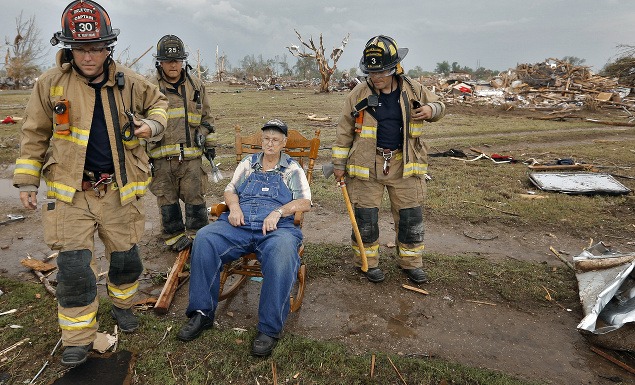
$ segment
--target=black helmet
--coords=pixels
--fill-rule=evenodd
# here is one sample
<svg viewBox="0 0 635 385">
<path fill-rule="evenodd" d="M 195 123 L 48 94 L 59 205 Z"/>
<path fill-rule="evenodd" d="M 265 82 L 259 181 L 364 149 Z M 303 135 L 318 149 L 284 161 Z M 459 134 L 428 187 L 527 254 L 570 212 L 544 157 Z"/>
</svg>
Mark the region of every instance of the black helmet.
<svg viewBox="0 0 635 385">
<path fill-rule="evenodd" d="M 165 35 L 158 41 L 157 46 L 157 51 L 155 57 L 156 61 L 185 60 L 189 54 L 185 50 L 184 45 L 181 39 L 174 35 Z"/>
<path fill-rule="evenodd" d="M 75 0 L 68 5 L 62 13 L 61 22 L 61 31 L 56 32 L 50 42 L 54 46 L 59 45 L 63 48 L 69 48 L 73 44 L 78 44 L 100 42 L 104 42 L 109 48 L 116 44 L 119 29 L 113 29 L 108 14 L 102 6 L 91 0 Z"/>
<path fill-rule="evenodd" d="M 364 73 L 375 72 L 381 72 L 395 68 L 399 62 L 401 62 L 408 52 L 408 48 L 398 48 L 395 40 L 385 35 L 380 35 L 370 39 L 366 44 L 359 66 Z"/>
</svg>

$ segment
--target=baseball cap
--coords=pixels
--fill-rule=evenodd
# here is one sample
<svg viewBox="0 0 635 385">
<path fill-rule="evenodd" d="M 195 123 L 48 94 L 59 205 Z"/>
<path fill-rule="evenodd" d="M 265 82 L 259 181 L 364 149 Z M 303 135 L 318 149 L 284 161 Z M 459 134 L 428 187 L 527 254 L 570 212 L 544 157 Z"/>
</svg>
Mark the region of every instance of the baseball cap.
<svg viewBox="0 0 635 385">
<path fill-rule="evenodd" d="M 266 124 L 262 127 L 262 131 L 263 130 L 270 128 L 276 129 L 281 132 L 286 136 L 288 136 L 288 128 L 286 124 L 280 120 L 278 119 L 272 119 L 265 123 Z"/>
</svg>

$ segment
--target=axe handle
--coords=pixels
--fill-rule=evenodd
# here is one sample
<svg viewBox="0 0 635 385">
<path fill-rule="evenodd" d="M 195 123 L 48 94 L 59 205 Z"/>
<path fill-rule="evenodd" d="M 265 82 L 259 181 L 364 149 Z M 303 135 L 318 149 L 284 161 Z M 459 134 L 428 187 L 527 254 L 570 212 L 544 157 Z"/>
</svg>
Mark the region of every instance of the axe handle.
<svg viewBox="0 0 635 385">
<path fill-rule="evenodd" d="M 343 180 L 339 182 L 339 184 L 342 191 L 347 208 L 354 233 L 360 252 L 362 263 L 361 269 L 364 273 L 368 271 L 368 264 L 363 243 L 356 220 L 354 213 L 349 196 L 347 190 L 346 185 Z"/>
</svg>

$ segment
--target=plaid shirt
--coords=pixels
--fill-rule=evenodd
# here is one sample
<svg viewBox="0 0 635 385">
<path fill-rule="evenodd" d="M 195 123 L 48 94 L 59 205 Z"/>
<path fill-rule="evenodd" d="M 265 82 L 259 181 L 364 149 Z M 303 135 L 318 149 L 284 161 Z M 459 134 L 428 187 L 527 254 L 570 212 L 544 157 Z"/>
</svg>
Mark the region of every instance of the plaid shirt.
<svg viewBox="0 0 635 385">
<path fill-rule="evenodd" d="M 293 199 L 311 199 L 311 193 L 309 184 L 303 169 L 299 163 L 286 154 L 282 153 L 279 161 L 273 170 L 268 170 L 265 172 L 278 172 L 282 174 L 284 183 L 292 193 Z M 227 191 L 237 193 L 237 187 L 241 185 L 254 172 L 263 172 L 262 167 L 263 152 L 246 156 L 238 165 L 230 182 L 224 190 Z"/>
</svg>

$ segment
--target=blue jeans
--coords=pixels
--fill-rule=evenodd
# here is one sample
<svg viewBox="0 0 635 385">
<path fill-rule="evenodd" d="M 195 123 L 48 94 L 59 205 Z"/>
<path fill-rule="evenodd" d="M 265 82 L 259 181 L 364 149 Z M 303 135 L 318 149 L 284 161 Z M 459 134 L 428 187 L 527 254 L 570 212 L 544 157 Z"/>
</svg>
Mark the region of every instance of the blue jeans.
<svg viewBox="0 0 635 385">
<path fill-rule="evenodd" d="M 220 275 L 223 264 L 237 259 L 244 254 L 254 252 L 261 265 L 263 280 L 260 294 L 258 331 L 272 337 L 279 338 L 289 312 L 291 291 L 295 282 L 300 264 L 298 250 L 302 240 L 302 233 L 298 227 L 284 227 L 263 235 L 261 230 L 252 230 L 246 226 L 234 227 L 222 218 L 199 230 L 194 240 L 191 257 L 191 267 L 189 291 L 189 303 L 186 313 L 189 318 L 199 309 L 213 320 L 219 297 Z"/>
</svg>

